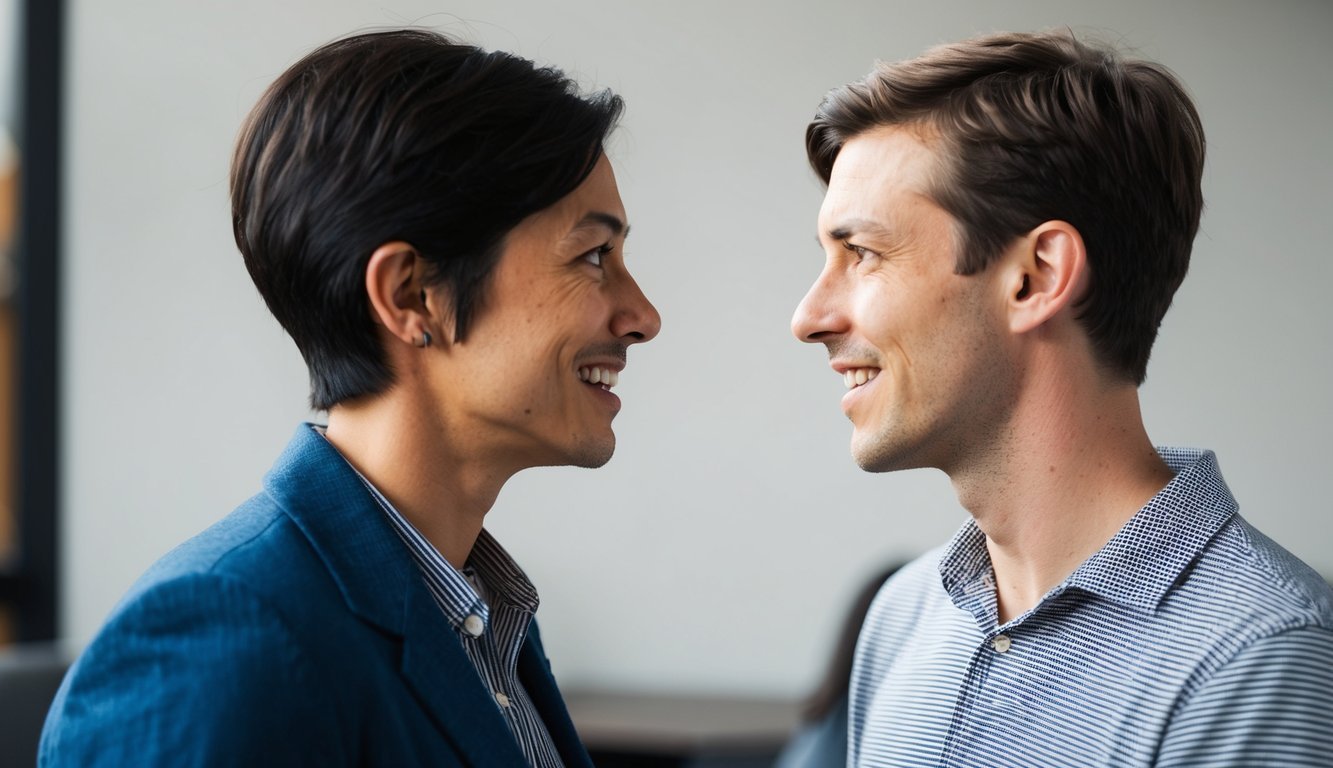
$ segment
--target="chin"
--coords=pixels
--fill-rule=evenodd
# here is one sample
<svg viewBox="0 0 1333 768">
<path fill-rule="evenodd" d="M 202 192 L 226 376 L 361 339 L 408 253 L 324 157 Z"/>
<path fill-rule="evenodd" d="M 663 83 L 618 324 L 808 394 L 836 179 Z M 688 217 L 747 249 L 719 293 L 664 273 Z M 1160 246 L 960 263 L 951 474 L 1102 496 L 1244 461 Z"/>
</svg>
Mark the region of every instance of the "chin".
<svg viewBox="0 0 1333 768">
<path fill-rule="evenodd" d="M 864 471 L 878 473 L 893 471 L 900 468 L 891 462 L 884 460 L 881 456 L 853 451 L 852 455 L 854 460 L 860 469 Z"/>
<path fill-rule="evenodd" d="M 904 453 L 901 447 L 884 440 L 871 437 L 859 437 L 854 433 L 851 443 L 851 455 L 858 467 L 864 471 L 879 473 L 897 471 L 915 466 Z"/>
<path fill-rule="evenodd" d="M 593 469 L 603 466 L 612 458 L 615 448 L 615 439 L 613 434 L 609 439 L 590 439 L 582 441 L 571 453 L 566 463 L 571 466 Z"/>
</svg>

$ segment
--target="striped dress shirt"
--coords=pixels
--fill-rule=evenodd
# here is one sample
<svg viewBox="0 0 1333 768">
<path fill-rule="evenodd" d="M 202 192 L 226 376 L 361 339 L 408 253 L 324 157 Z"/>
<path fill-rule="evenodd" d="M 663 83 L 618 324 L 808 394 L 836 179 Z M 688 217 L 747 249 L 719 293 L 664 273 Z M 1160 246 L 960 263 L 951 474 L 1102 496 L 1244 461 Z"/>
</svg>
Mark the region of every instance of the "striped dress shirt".
<svg viewBox="0 0 1333 768">
<path fill-rule="evenodd" d="M 517 564 L 488 532 L 481 530 L 463 572 L 453 567 L 375 487 L 362 477 L 363 482 L 411 553 L 434 600 L 457 633 L 465 652 L 510 728 L 530 766 L 537 768 L 563 768 L 563 763 L 547 729 L 517 675 L 517 660 L 539 603 L 537 591 Z"/>
<path fill-rule="evenodd" d="M 1176 476 L 1101 549 L 1025 614 L 999 625 L 994 580 L 984 534 L 969 520 L 948 545 L 911 563 L 885 585 L 870 609 L 857 647 L 850 693 L 849 766 L 907 766 L 1333 766 L 1333 590 L 1317 573 L 1241 519 L 1211 452 L 1160 449 Z"/>
</svg>

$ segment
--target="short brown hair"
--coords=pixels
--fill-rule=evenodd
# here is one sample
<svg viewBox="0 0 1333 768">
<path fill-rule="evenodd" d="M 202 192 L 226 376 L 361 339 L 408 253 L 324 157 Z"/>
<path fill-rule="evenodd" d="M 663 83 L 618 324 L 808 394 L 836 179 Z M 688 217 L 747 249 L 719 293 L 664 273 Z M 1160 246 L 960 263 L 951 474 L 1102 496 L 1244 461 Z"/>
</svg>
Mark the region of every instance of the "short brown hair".
<svg viewBox="0 0 1333 768">
<path fill-rule="evenodd" d="M 1198 114 L 1180 82 L 1167 69 L 1153 62 L 1123 59 L 1112 49 L 1088 45 L 1065 30 L 1031 34 L 1009 33 L 986 36 L 937 47 L 912 60 L 880 65 L 866 78 L 828 93 L 806 131 L 809 163 L 827 184 L 840 148 L 853 137 L 880 126 L 918 125 L 937 137 L 942 161 L 928 195 L 959 222 L 961 246 L 955 267 L 960 275 L 984 270 L 1009 243 L 1047 220 L 1062 219 L 1079 229 L 1087 248 L 1093 281 L 1077 315 L 1104 366 L 1141 385 L 1159 325 L 1185 275 L 1203 204 L 1201 182 L 1206 142 Z"/>
</svg>

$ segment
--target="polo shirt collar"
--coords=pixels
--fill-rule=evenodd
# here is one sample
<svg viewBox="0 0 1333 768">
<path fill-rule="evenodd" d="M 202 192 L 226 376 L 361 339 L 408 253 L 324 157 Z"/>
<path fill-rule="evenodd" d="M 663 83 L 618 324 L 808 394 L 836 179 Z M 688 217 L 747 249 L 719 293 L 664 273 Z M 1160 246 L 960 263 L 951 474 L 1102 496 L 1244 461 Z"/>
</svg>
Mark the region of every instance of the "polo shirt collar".
<svg viewBox="0 0 1333 768">
<path fill-rule="evenodd" d="M 1225 484 L 1213 452 L 1180 448 L 1158 448 L 1159 454 L 1176 475 L 1167 485 L 1136 513 L 1106 545 L 1083 563 L 1042 601 L 1073 587 L 1140 610 L 1153 611 L 1212 538 L 1238 512 L 1238 505 Z M 977 616 L 979 621 L 994 611 L 994 576 L 984 534 L 972 519 L 967 521 L 946 547 L 939 563 L 942 585 L 957 606 Z"/>
<path fill-rule="evenodd" d="M 1099 551 L 1086 561 L 1066 580 L 1066 584 L 1122 604 L 1152 612 L 1222 527 L 1236 515 L 1239 506 L 1225 484 L 1213 452 L 1179 448 L 1159 448 L 1159 454 L 1176 475 Z"/>
</svg>

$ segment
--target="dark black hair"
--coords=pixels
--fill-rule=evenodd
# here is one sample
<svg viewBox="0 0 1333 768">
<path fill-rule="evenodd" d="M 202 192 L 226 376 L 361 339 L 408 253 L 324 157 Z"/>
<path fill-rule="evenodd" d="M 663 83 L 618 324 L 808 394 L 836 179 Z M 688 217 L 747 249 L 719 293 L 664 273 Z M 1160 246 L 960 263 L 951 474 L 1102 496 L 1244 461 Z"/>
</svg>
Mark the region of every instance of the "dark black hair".
<svg viewBox="0 0 1333 768">
<path fill-rule="evenodd" d="M 545 209 L 571 192 L 590 174 L 624 106 L 609 90 L 586 96 L 561 72 L 503 52 L 487 52 L 426 30 L 402 30 L 357 35 L 321 46 L 284 72 L 259 101 L 241 132 L 231 169 L 232 230 L 249 272 L 267 305 L 301 351 L 311 376 L 311 407 L 319 409 L 385 390 L 394 380 L 377 337 L 364 280 L 369 257 L 378 246 L 397 239 L 411 244 L 427 264 L 427 282 L 447 287 L 454 314 L 454 338 L 461 341 L 480 306 L 506 234 L 527 216 Z"/>
</svg>

